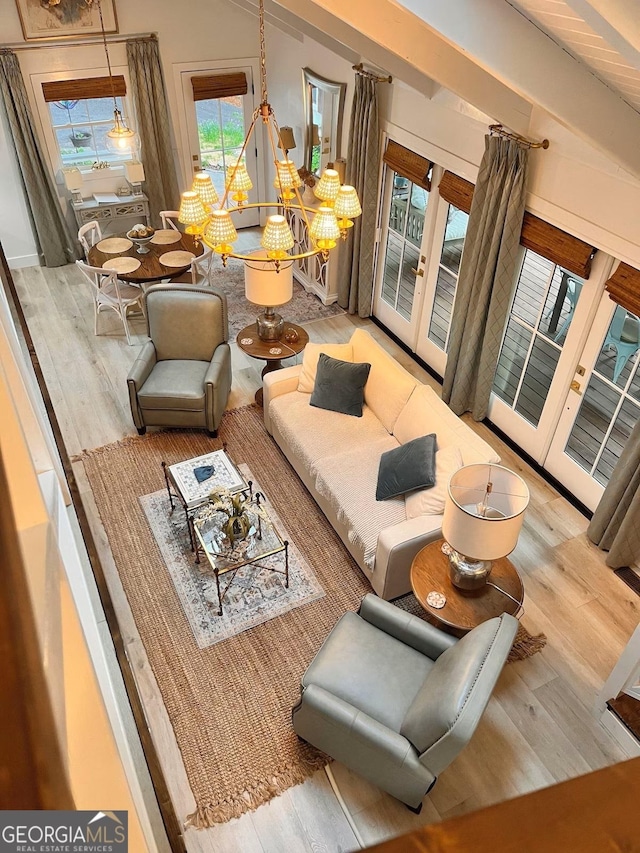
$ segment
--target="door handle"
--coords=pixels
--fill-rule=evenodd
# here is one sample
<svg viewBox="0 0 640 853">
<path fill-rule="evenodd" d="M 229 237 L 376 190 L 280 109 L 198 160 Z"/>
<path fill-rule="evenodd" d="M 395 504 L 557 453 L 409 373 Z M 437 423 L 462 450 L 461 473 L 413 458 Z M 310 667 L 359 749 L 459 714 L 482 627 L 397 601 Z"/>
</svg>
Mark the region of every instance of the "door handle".
<svg viewBox="0 0 640 853">
<path fill-rule="evenodd" d="M 416 276 L 424 276 L 424 270 L 422 269 L 411 268 L 411 272 Z"/>
<path fill-rule="evenodd" d="M 570 385 L 570 389 L 580 395 L 582 395 L 581 386 L 580 384 L 577 380 L 573 380 Z"/>
</svg>

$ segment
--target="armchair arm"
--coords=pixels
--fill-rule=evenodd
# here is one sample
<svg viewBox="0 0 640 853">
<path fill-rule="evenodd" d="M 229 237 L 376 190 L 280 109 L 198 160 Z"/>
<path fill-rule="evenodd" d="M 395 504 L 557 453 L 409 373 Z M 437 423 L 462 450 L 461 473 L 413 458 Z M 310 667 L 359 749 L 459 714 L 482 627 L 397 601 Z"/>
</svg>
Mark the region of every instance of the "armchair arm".
<svg viewBox="0 0 640 853">
<path fill-rule="evenodd" d="M 229 343 L 218 344 L 204 378 L 205 390 L 205 400 L 207 429 L 215 432 L 220 422 L 227 403 L 231 387 L 231 360 Z"/>
<path fill-rule="evenodd" d="M 141 411 L 139 407 L 137 394 L 149 376 L 153 368 L 157 362 L 156 350 L 152 341 L 147 341 L 130 369 L 127 379 L 130 405 L 133 420 L 136 428 L 140 429 L 145 426 Z"/>
<path fill-rule="evenodd" d="M 313 718 L 317 717 L 331 722 L 332 726 L 342 730 L 352 743 L 352 739 L 357 739 L 361 746 L 372 747 L 385 753 L 386 758 L 398 767 L 402 767 L 408 759 L 417 760 L 417 753 L 411 743 L 403 736 L 383 725 L 365 713 L 321 687 L 313 684 L 304 689 L 300 706 L 293 711 L 294 730 L 302 737 L 312 743 L 317 741 L 307 729 L 313 725 Z M 296 714 L 304 706 L 304 725 L 296 725 Z"/>
<path fill-rule="evenodd" d="M 443 632 L 421 619 L 372 594 L 368 594 L 362 600 L 359 611 L 360 617 L 371 624 L 433 660 L 437 659 L 441 653 L 455 644 L 458 639 Z"/>
</svg>

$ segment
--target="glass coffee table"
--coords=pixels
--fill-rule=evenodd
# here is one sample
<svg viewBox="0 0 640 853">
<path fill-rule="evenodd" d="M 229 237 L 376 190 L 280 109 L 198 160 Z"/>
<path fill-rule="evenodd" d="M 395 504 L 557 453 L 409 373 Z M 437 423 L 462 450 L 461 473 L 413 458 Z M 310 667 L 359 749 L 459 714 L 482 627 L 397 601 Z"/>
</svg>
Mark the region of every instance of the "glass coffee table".
<svg viewBox="0 0 640 853">
<path fill-rule="evenodd" d="M 215 576 L 218 599 L 218 616 L 223 614 L 223 601 L 240 568 L 252 565 L 285 576 L 285 588 L 289 587 L 289 575 L 288 540 L 283 540 L 264 507 L 264 495 L 260 492 L 253 492 L 250 484 L 244 495 L 246 499 L 245 509 L 249 524 L 249 531 L 244 539 L 231 540 L 225 529 L 229 520 L 228 515 L 210 503 L 203 506 L 194 514 L 192 522 L 195 542 L 196 563 L 201 572 Z M 267 558 L 278 554 L 283 554 L 284 569 L 263 562 Z"/>
</svg>

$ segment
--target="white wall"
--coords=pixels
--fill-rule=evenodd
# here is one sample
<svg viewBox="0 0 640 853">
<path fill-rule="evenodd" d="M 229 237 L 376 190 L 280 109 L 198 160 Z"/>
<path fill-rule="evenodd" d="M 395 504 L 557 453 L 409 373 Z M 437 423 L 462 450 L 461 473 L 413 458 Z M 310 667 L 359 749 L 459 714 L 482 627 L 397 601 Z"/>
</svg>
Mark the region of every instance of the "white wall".
<svg viewBox="0 0 640 853">
<path fill-rule="evenodd" d="M 28 212 L 24 199 L 23 188 L 4 110 L 0 110 L 0 238 L 11 266 L 15 268 L 38 264 L 37 249 Z"/>
</svg>

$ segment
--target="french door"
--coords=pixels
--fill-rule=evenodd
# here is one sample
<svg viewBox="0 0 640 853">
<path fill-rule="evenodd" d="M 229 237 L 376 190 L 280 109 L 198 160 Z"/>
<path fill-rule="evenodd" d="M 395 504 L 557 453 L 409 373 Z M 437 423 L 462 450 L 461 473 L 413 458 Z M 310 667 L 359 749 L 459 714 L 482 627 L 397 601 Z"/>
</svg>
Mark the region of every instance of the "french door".
<svg viewBox="0 0 640 853">
<path fill-rule="evenodd" d="M 395 334 L 414 349 L 423 297 L 428 248 L 435 221 L 435 206 L 432 202 L 432 194 L 386 166 L 384 171 L 383 186 L 382 224 L 380 237 L 381 249 L 378 257 L 374 303 L 374 314 Z"/>
<path fill-rule="evenodd" d="M 590 509 L 595 508 L 635 424 L 640 417 L 640 319 L 612 301 L 605 292 L 600 300 L 587 342 L 580 356 L 574 379 L 564 403 L 558 424 L 544 466 L 562 482 Z"/>
<path fill-rule="evenodd" d="M 222 200 L 225 190 L 225 178 L 228 165 L 236 161 L 240 155 L 244 139 L 251 123 L 254 107 L 254 97 L 252 91 L 252 67 L 247 66 L 235 68 L 225 68 L 223 73 L 243 72 L 247 80 L 248 94 L 216 98 L 194 100 L 192 79 L 199 76 L 208 77 L 213 73 L 211 69 L 188 70 L 180 73 L 180 85 L 184 108 L 184 121 L 183 136 L 190 159 L 186 169 L 187 184 L 191 181 L 190 175 L 194 172 L 204 170 L 210 174 L 218 195 Z M 249 202 L 258 202 L 258 151 L 256 146 L 260 141 L 261 125 L 257 130 L 243 156 L 255 186 L 249 193 Z M 259 209 L 249 209 L 234 217 L 236 228 L 259 225 Z"/>
</svg>

